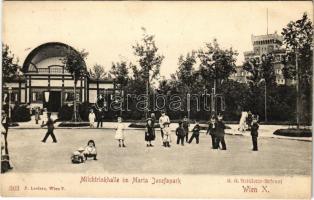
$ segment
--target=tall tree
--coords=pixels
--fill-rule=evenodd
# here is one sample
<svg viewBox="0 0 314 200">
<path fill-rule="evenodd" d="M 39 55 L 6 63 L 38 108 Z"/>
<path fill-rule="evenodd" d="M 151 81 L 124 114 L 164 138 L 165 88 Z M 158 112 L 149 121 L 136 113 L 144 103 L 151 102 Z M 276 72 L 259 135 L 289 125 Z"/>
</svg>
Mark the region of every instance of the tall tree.
<svg viewBox="0 0 314 200">
<path fill-rule="evenodd" d="M 83 77 L 87 74 L 87 70 L 85 62 L 85 58 L 88 56 L 88 52 L 85 52 L 85 50 L 79 51 L 79 52 L 69 47 L 65 52 L 65 56 L 62 60 L 63 64 L 65 65 L 65 69 L 71 74 L 74 81 L 74 100 L 73 104 L 74 110 L 72 120 L 72 121 L 76 122 L 81 120 L 80 119 L 77 109 L 77 100 L 76 89 L 78 80 Z"/>
<path fill-rule="evenodd" d="M 297 118 L 297 127 L 299 128 L 301 116 L 305 115 L 305 112 L 301 113 L 301 109 L 302 105 L 307 104 L 307 108 L 303 109 L 306 111 L 311 110 L 311 100 L 312 102 L 311 94 L 312 90 L 313 62 L 313 48 L 312 44 L 313 40 L 313 28 L 312 23 L 308 17 L 306 13 L 304 13 L 301 19 L 294 21 L 289 22 L 286 27 L 282 29 L 283 42 L 288 50 L 287 57 L 283 62 L 285 66 L 284 65 L 283 73 L 286 78 L 290 78 L 296 80 L 297 98 L 297 110 L 296 114 Z"/>
<path fill-rule="evenodd" d="M 128 77 L 129 71 L 129 67 L 130 69 L 133 65 L 130 62 L 128 66 L 126 61 L 122 61 L 120 62 L 112 63 L 112 65 L 110 73 L 113 77 L 115 81 L 115 83 L 119 86 L 120 94 L 121 101 L 124 101 L 125 89 L 129 81 L 129 75 Z M 122 109 L 121 107 L 120 114 L 121 116 L 122 114 Z"/>
<path fill-rule="evenodd" d="M 2 84 L 4 85 L 8 82 L 13 80 L 21 76 L 19 64 L 18 66 L 18 60 L 15 56 L 10 50 L 8 45 L 4 44 L 2 44 Z"/>
<path fill-rule="evenodd" d="M 208 89 L 209 85 L 213 87 L 216 94 L 216 87 L 221 85 L 222 81 L 228 79 L 231 74 L 236 72 L 235 68 L 236 56 L 239 54 L 231 48 L 229 49 L 222 49 L 215 38 L 212 43 L 206 43 L 206 48 L 198 51 L 198 56 L 200 60 L 200 67 L 199 71 L 203 78 L 205 89 Z M 212 104 L 215 105 L 215 102 Z M 213 100 L 215 101 L 215 97 Z"/>
<path fill-rule="evenodd" d="M 185 102 L 189 101 L 189 99 L 187 99 L 186 94 L 189 94 L 189 96 L 191 92 L 191 88 L 195 82 L 196 79 L 195 74 L 196 74 L 195 71 L 194 67 L 193 67 L 196 62 L 195 52 L 194 51 L 191 53 L 189 53 L 184 57 L 182 54 L 179 58 L 179 60 L 178 65 L 179 65 L 176 75 L 178 77 L 178 81 L 183 85 L 183 90 L 184 88 L 183 94 L 185 94 L 183 98 L 186 100 Z M 188 116 L 189 119 L 190 117 L 190 110 L 191 109 L 187 108 Z"/>
<path fill-rule="evenodd" d="M 113 77 L 115 79 L 116 83 L 122 86 L 122 88 L 128 84 L 129 78 L 128 73 L 129 75 L 129 69 L 133 67 L 134 65 L 131 63 L 128 65 L 126 61 L 122 61 L 120 62 L 112 63 L 112 67 L 111 68 L 110 73 Z"/>
<path fill-rule="evenodd" d="M 146 92 L 147 98 L 148 100 L 146 105 L 147 109 L 145 113 L 147 119 L 147 115 L 149 108 L 150 103 L 149 98 L 150 82 L 155 79 L 156 79 L 160 72 L 160 67 L 165 56 L 158 54 L 158 49 L 155 43 L 154 35 L 149 34 L 147 33 L 145 28 L 142 28 L 143 32 L 143 35 L 141 43 L 137 43 L 133 46 L 132 47 L 134 51 L 134 54 L 138 57 L 139 69 L 135 66 L 133 67 L 133 71 L 137 73 L 139 79 L 145 80 L 146 86 Z"/>
<path fill-rule="evenodd" d="M 266 55 L 262 55 L 260 61 L 259 61 L 254 58 L 252 58 L 248 61 L 246 61 L 243 65 L 243 69 L 249 73 L 247 74 L 246 79 L 247 77 L 250 90 L 251 101 L 249 106 L 252 111 L 256 113 L 260 113 L 262 111 L 258 109 L 259 107 L 259 103 L 261 94 L 261 90 L 260 86 L 264 85 L 264 98 L 265 96 L 264 103 L 264 111 L 265 122 L 267 119 L 267 90 L 269 94 L 271 89 L 275 86 L 276 86 L 276 79 L 273 62 L 273 56 L 272 54 L 268 54 Z"/>
<path fill-rule="evenodd" d="M 248 76 L 246 78 L 250 81 L 249 83 L 251 87 L 256 86 L 263 80 L 264 80 L 268 88 L 276 85 L 276 77 L 274 69 L 273 59 L 273 55 L 272 54 L 268 54 L 266 55 L 262 55 L 261 57 L 261 61 L 259 62 L 254 58 L 252 58 L 248 61 L 243 64 L 243 69 L 248 72 Z"/>
</svg>

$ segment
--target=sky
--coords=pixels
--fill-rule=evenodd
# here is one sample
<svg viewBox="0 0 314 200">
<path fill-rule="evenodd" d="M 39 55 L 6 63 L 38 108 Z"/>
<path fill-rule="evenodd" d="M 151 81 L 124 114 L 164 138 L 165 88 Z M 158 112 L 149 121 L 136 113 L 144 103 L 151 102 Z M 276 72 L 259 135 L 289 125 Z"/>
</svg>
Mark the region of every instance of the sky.
<svg viewBox="0 0 314 200">
<path fill-rule="evenodd" d="M 97 1 L 81 2 L 64 2 L 34 1 L 30 2 L 4 1 L 3 6 L 3 14 L 2 35 L 3 43 L 8 44 L 11 50 L 19 59 L 19 64 L 22 65 L 27 55 L 36 47 L 47 42 L 60 42 L 68 44 L 78 50 L 85 49 L 89 54 L 86 61 L 88 67 L 92 67 L 96 63 L 104 66 L 106 70 L 110 70 L 112 62 L 117 62 L 122 60 L 136 62 L 133 52 L 132 46 L 141 41 L 142 33 L 141 27 L 146 27 L 147 33 L 155 35 L 155 39 L 159 53 L 165 56 L 161 68 L 161 76 L 168 77 L 177 70 L 179 55 L 184 55 L 193 50 L 204 48 L 206 43 L 211 42 L 215 37 L 223 48 L 232 48 L 238 51 L 237 65 L 241 65 L 243 61 L 243 52 L 252 50 L 251 35 L 257 35 L 266 34 L 267 28 L 267 8 L 268 10 L 268 32 L 273 34 L 276 30 L 280 35 L 282 29 L 292 20 L 300 19 L 305 11 L 312 18 L 312 1 L 296 2 L 291 1 L 267 2 L 225 2 L 189 2 L 185 1 L 175 2 L 141 2 L 137 1 L 129 2 L 122 1 L 118 2 L 101 2 Z"/>
</svg>

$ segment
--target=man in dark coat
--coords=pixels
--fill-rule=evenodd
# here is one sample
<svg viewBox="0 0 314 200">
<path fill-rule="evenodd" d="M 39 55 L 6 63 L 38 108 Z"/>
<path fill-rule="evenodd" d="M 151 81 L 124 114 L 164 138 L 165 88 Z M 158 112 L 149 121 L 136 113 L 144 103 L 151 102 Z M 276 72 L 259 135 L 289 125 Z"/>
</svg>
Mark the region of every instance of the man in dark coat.
<svg viewBox="0 0 314 200">
<path fill-rule="evenodd" d="M 53 140 L 53 143 L 57 143 L 56 136 L 55 138 L 54 131 L 54 125 L 55 121 L 52 119 L 51 118 L 51 113 L 47 113 L 48 120 L 47 120 L 46 124 L 41 125 L 41 127 L 47 126 L 48 129 L 46 134 L 43 140 L 41 141 L 45 143 L 48 137 L 51 136 Z"/>
<path fill-rule="evenodd" d="M 258 135 L 258 130 L 259 128 L 258 121 L 255 117 L 253 120 L 253 122 L 251 128 L 251 134 L 252 138 L 253 148 L 252 150 L 254 151 L 258 151 L 258 145 L 257 141 Z"/>
<path fill-rule="evenodd" d="M 190 124 L 187 117 L 185 116 L 184 116 L 183 120 L 182 124 L 183 122 L 183 127 L 185 131 L 185 141 L 188 142 L 189 132 L 189 128 Z"/>
<path fill-rule="evenodd" d="M 213 149 L 218 149 L 220 144 L 222 145 L 221 151 L 222 150 L 226 150 L 226 146 L 224 138 L 225 132 L 225 125 L 223 121 L 222 120 L 222 115 L 218 115 L 218 119 L 216 128 L 215 133 L 216 133 L 215 148 Z"/>
<path fill-rule="evenodd" d="M 246 119 L 246 122 L 248 126 L 248 130 L 251 130 L 252 123 L 253 117 L 251 111 L 250 112 L 249 110 L 248 115 Z"/>
<path fill-rule="evenodd" d="M 212 145 L 212 149 L 216 148 L 215 147 L 216 133 L 215 134 L 217 124 L 215 116 L 213 115 L 211 118 L 206 134 L 210 134 L 211 135 Z"/>
<path fill-rule="evenodd" d="M 184 140 L 185 134 L 186 134 L 181 121 L 179 122 L 179 126 L 176 130 L 177 142 L 178 145 L 181 141 L 181 145 L 184 146 Z"/>
<path fill-rule="evenodd" d="M 103 119 L 104 115 L 103 117 L 103 112 L 101 108 L 97 111 L 97 118 L 96 116 L 97 120 L 97 128 L 99 128 L 99 125 L 102 129 L 103 125 Z"/>
</svg>

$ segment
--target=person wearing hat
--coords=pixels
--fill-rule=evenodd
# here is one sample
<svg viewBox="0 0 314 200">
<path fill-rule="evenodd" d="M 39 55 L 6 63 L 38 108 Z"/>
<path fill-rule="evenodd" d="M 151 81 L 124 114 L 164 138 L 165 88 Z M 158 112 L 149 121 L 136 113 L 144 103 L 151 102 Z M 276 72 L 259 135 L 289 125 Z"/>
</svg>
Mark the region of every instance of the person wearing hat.
<svg viewBox="0 0 314 200">
<path fill-rule="evenodd" d="M 55 121 L 53 119 L 52 121 L 51 114 L 49 111 L 47 114 L 47 121 L 46 123 L 41 125 L 41 127 L 47 126 L 48 129 L 46 134 L 43 139 L 42 142 L 45 143 L 48 137 L 51 136 L 53 140 L 53 143 L 57 143 L 56 136 L 55 138 L 54 131 L 54 125 Z"/>
<path fill-rule="evenodd" d="M 216 148 L 215 147 L 216 133 L 217 121 L 215 115 L 212 115 L 211 119 L 210 119 L 208 128 L 206 134 L 210 134 L 212 142 L 212 149 Z"/>
<path fill-rule="evenodd" d="M 185 131 L 185 135 L 186 133 L 185 137 L 185 141 L 188 142 L 189 134 L 189 128 L 190 124 L 187 117 L 185 116 L 184 115 L 183 122 L 183 127 Z"/>
<path fill-rule="evenodd" d="M 90 128 L 94 128 L 94 124 L 96 117 L 94 111 L 93 113 L 93 109 L 91 109 L 88 117 L 89 118 Z"/>
<path fill-rule="evenodd" d="M 255 116 L 254 115 L 253 120 L 251 127 L 251 134 L 252 138 L 253 148 L 252 150 L 254 151 L 258 151 L 258 142 L 257 144 L 258 132 L 259 126 L 258 122 L 258 118 L 259 117 Z"/>
<path fill-rule="evenodd" d="M 103 110 L 101 107 L 97 112 L 97 128 L 101 127 L 102 129 L 103 125 L 103 121 L 104 115 Z"/>
<path fill-rule="evenodd" d="M 223 121 L 222 122 L 223 117 L 220 113 L 217 118 L 218 118 L 218 119 L 215 131 L 216 136 L 215 140 L 215 144 L 214 149 L 218 149 L 220 144 L 222 145 L 221 151 L 222 150 L 226 150 L 226 145 L 224 137 L 225 133 L 225 125 Z"/>
<path fill-rule="evenodd" d="M 147 143 L 147 147 L 153 147 L 152 143 L 151 143 L 154 139 L 155 141 L 155 135 L 153 122 L 152 118 L 148 118 L 146 121 L 145 139 L 145 140 Z"/>
<path fill-rule="evenodd" d="M 182 122 L 180 120 L 179 125 L 180 126 L 176 129 L 177 143 L 178 145 L 181 141 L 181 145 L 184 146 L 184 140 L 185 134 L 185 130 L 184 130 Z"/>
<path fill-rule="evenodd" d="M 164 131 L 164 125 L 166 122 L 170 123 L 170 119 L 169 118 L 166 114 L 165 111 L 162 111 L 161 116 L 159 119 L 159 123 L 161 132 L 161 138 L 163 141 Z"/>
</svg>

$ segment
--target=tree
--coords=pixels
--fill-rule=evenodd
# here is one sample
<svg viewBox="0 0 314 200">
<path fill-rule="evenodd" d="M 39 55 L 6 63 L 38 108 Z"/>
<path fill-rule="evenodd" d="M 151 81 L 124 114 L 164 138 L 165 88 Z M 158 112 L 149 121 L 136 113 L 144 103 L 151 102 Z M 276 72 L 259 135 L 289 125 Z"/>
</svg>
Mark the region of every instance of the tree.
<svg viewBox="0 0 314 200">
<path fill-rule="evenodd" d="M 110 73 L 114 78 L 116 83 L 120 85 L 121 87 L 122 88 L 128 84 L 129 78 L 128 73 L 129 75 L 129 69 L 133 67 L 134 65 L 131 63 L 130 62 L 128 66 L 125 60 L 120 62 L 112 63 L 112 67 L 111 68 Z"/>
<path fill-rule="evenodd" d="M 154 36 L 146 33 L 146 29 L 142 27 L 143 33 L 143 37 L 141 43 L 136 43 L 136 45 L 132 46 L 134 53 L 138 58 L 139 68 L 135 66 L 133 66 L 133 72 L 135 72 L 135 77 L 145 81 L 146 85 L 146 90 L 147 100 L 148 98 L 145 115 L 146 119 L 147 117 L 147 113 L 149 109 L 149 96 L 150 82 L 155 79 L 159 75 L 160 71 L 160 67 L 165 56 L 158 54 L 158 49 L 155 43 Z"/>
<path fill-rule="evenodd" d="M 196 52 L 191 52 L 193 53 L 189 53 L 184 57 L 182 54 L 179 58 L 179 60 L 178 65 L 179 65 L 176 75 L 178 77 L 178 81 L 182 84 L 183 84 L 183 90 L 184 88 L 183 94 L 188 94 L 186 93 L 190 94 L 191 90 L 191 88 L 195 82 L 196 77 L 195 76 L 195 70 L 193 67 L 196 62 L 195 53 Z M 189 109 L 187 110 L 188 114 L 188 118 L 190 118 L 190 111 Z M 184 95 L 184 99 L 186 99 L 186 96 Z"/>
<path fill-rule="evenodd" d="M 258 109 L 261 93 L 262 90 L 258 87 L 263 83 L 264 83 L 264 95 L 265 99 L 264 101 L 265 107 L 264 111 L 265 121 L 267 120 L 267 106 L 266 108 L 267 102 L 267 91 L 270 91 L 275 85 L 276 87 L 276 79 L 273 62 L 273 56 L 274 55 L 270 54 L 264 55 L 264 53 L 261 57 L 261 61 L 260 62 L 255 59 L 256 58 L 251 58 L 250 60 L 245 62 L 243 65 L 243 69 L 248 72 L 248 76 L 246 78 L 248 79 L 249 83 L 251 100 L 253 100 L 248 104 L 252 107 L 249 109 L 256 113 L 260 113 L 262 111 Z"/>
<path fill-rule="evenodd" d="M 83 50 L 79 52 L 69 47 L 65 52 L 65 56 L 62 60 L 63 64 L 65 65 L 65 69 L 71 74 L 74 81 L 74 101 L 73 106 L 74 110 L 72 120 L 75 122 L 80 121 L 80 118 L 77 109 L 77 99 L 76 90 L 77 82 L 80 78 L 84 77 L 87 73 L 87 67 L 86 69 L 85 59 L 88 55 L 88 53 Z"/>
<path fill-rule="evenodd" d="M 99 64 L 95 64 L 92 69 L 89 69 L 89 73 L 90 77 L 91 77 L 97 80 L 104 80 L 110 78 L 110 74 L 106 72 L 103 66 Z"/>
<path fill-rule="evenodd" d="M 204 51 L 203 49 L 199 50 L 198 55 L 199 58 L 201 63 L 200 64 L 200 70 L 202 73 L 203 77 L 206 81 L 211 80 L 224 80 L 228 79 L 231 74 L 236 72 L 235 68 L 236 56 L 239 54 L 231 48 L 229 49 L 221 49 L 216 39 L 214 39 L 212 43 L 206 43 L 206 48 Z"/>
<path fill-rule="evenodd" d="M 300 121 L 300 116 L 307 114 L 304 112 L 300 112 L 303 104 L 304 110 L 308 112 L 312 108 L 311 103 L 312 100 L 311 95 L 312 88 L 313 64 L 313 51 L 312 47 L 313 37 L 313 28 L 312 23 L 308 17 L 306 13 L 304 13 L 301 19 L 294 21 L 289 22 L 286 27 L 282 29 L 283 42 L 288 50 L 287 57 L 283 61 L 284 66 L 283 73 L 285 77 L 296 80 L 297 102 L 297 110 L 296 114 L 297 118 L 297 126 L 299 129 Z M 307 115 L 311 115 L 310 113 Z"/>
<path fill-rule="evenodd" d="M 198 56 L 200 60 L 200 67 L 199 71 L 203 78 L 205 89 L 208 89 L 209 86 L 213 86 L 211 87 L 214 88 L 214 95 L 216 92 L 216 88 L 220 86 L 223 81 L 228 79 L 231 74 L 236 72 L 235 68 L 236 56 L 239 54 L 231 48 L 229 49 L 222 49 L 215 38 L 212 43 L 206 43 L 206 49 L 202 49 L 198 51 Z M 215 105 L 215 103 L 212 104 Z"/>
<path fill-rule="evenodd" d="M 15 56 L 10 50 L 8 45 L 4 44 L 2 44 L 2 84 L 4 85 L 8 82 L 20 77 L 21 76 L 19 64 L 18 66 L 18 60 Z"/>
<path fill-rule="evenodd" d="M 112 63 L 112 68 L 111 66 L 110 74 L 114 77 L 115 83 L 119 86 L 120 94 L 123 102 L 125 91 L 125 87 L 127 86 L 129 79 L 129 75 L 128 77 L 129 72 L 129 68 L 133 67 L 132 63 L 129 63 L 129 67 L 126 62 L 127 61 L 122 61 L 120 62 Z M 120 110 L 120 115 L 122 115 L 122 110 Z"/>
</svg>

